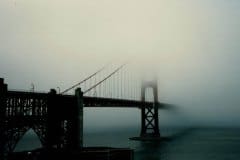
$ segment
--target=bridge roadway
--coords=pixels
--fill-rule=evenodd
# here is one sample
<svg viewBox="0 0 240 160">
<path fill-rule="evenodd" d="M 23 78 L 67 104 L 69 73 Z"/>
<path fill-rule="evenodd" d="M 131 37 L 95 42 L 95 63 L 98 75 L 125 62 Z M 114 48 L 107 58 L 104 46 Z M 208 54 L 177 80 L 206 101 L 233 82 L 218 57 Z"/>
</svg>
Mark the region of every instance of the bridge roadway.
<svg viewBox="0 0 240 160">
<path fill-rule="evenodd" d="M 154 106 L 154 102 L 141 102 L 143 101 L 125 99 L 111 98 L 97 97 L 83 96 L 83 103 L 84 107 L 102 107 L 121 108 L 141 108 L 145 106 L 152 107 L 150 106 Z M 42 100 L 43 101 L 48 99 L 49 94 L 39 92 L 13 91 L 9 91 L 7 92 L 7 96 L 9 99 L 13 98 L 17 99 L 18 103 L 22 104 L 25 103 L 32 103 L 30 102 L 19 102 L 25 100 L 31 101 L 38 100 L 38 101 Z M 62 103 L 71 105 L 76 97 L 75 95 L 67 95 L 55 94 L 56 98 L 60 100 Z M 157 103 L 159 109 L 163 109 L 169 106 L 168 104 L 162 103 Z"/>
</svg>

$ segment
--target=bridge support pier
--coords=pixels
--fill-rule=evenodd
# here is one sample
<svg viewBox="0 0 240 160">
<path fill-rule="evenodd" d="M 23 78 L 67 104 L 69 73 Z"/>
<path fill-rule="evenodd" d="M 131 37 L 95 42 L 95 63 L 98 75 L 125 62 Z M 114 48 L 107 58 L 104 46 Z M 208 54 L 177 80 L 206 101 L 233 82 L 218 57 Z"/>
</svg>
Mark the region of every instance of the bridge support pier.
<svg viewBox="0 0 240 160">
<path fill-rule="evenodd" d="M 154 81 L 143 82 L 141 88 L 141 97 L 142 105 L 140 106 L 141 110 L 141 130 L 140 137 L 135 137 L 129 139 L 133 140 L 148 141 L 154 140 L 152 141 L 158 140 L 162 140 L 161 136 L 160 135 L 159 127 L 158 110 L 158 91 L 157 80 L 152 80 Z M 145 93 L 147 88 L 152 88 L 153 92 L 154 101 L 153 105 L 149 106 L 146 106 L 144 102 L 145 102 L 146 98 L 145 97 Z"/>
<path fill-rule="evenodd" d="M 141 107 L 141 132 L 140 136 L 143 137 L 160 137 L 159 127 L 158 116 L 158 93 L 157 80 L 153 80 L 155 81 L 146 82 L 142 83 L 141 92 L 141 100 L 142 102 L 145 102 L 145 93 L 147 88 L 152 88 L 153 90 L 154 101 L 154 105 L 152 106 L 144 106 L 144 103 L 143 104 Z"/>
<path fill-rule="evenodd" d="M 83 147 L 83 93 L 79 87 L 75 91 L 75 95 L 73 101 L 70 103 L 63 99 L 65 98 L 58 95 L 56 94 L 56 90 L 52 89 L 51 90 L 48 97 L 48 110 L 47 133 L 47 144 L 46 146 L 50 148 L 59 148 L 78 149 Z"/>
<path fill-rule="evenodd" d="M 75 91 L 75 95 L 77 99 L 77 106 L 76 111 L 74 116 L 76 127 L 76 132 L 74 132 L 75 141 L 74 148 L 82 148 L 83 146 L 83 91 L 82 93 L 81 88 L 77 88 Z"/>
</svg>

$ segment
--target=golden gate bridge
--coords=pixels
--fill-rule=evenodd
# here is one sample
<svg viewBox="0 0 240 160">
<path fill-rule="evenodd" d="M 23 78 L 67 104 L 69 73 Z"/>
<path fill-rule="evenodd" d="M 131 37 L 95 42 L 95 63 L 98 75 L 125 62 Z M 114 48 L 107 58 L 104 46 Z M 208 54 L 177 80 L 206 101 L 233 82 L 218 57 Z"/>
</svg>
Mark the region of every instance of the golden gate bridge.
<svg viewBox="0 0 240 160">
<path fill-rule="evenodd" d="M 61 92 L 57 93 L 56 89 L 51 89 L 48 93 L 19 91 L 12 91 L 8 89 L 8 84 L 5 83 L 3 78 L 0 78 L 0 158 L 9 153 L 13 152 L 17 144 L 28 130 L 31 129 L 36 133 L 43 147 L 65 148 L 74 149 L 83 147 L 83 107 L 129 107 L 141 109 L 141 128 L 140 139 L 161 139 L 159 128 L 158 109 L 170 107 L 168 104 L 160 103 L 158 99 L 158 86 L 157 79 L 149 81 L 143 81 L 136 78 L 132 73 L 128 73 L 126 67 L 125 63 L 106 75 L 100 75 L 106 68 L 105 66 L 96 72 Z M 71 90 L 75 90 L 75 94 L 69 94 Z M 152 89 L 152 93 L 146 92 L 148 89 Z"/>
</svg>

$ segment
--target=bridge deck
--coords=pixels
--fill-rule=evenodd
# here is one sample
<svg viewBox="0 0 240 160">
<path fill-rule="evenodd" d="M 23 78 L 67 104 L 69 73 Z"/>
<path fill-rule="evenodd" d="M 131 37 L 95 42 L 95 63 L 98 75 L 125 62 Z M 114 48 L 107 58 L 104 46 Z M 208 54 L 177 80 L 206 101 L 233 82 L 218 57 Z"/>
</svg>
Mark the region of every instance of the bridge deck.
<svg viewBox="0 0 240 160">
<path fill-rule="evenodd" d="M 143 106 L 153 106 L 154 104 L 154 102 L 144 102 L 136 100 L 122 99 L 112 98 L 96 97 L 84 96 L 83 99 L 84 107 L 108 107 L 119 108 L 123 107 L 130 108 L 140 108 Z M 46 100 L 49 95 L 48 93 L 29 92 L 15 91 L 8 91 L 7 93 L 7 97 L 12 98 L 26 99 L 36 99 L 41 100 L 39 99 Z M 76 95 L 61 95 L 57 94 L 56 97 L 67 102 L 73 102 L 76 97 L 74 96 Z M 165 104 L 163 103 L 158 103 L 158 107 L 160 108 L 164 108 Z"/>
</svg>

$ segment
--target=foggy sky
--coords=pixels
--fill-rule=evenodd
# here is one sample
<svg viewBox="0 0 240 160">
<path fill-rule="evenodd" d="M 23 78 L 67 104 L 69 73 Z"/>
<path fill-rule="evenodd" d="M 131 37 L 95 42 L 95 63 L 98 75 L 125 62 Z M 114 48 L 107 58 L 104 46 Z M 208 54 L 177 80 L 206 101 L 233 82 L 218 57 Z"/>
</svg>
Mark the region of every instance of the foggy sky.
<svg viewBox="0 0 240 160">
<path fill-rule="evenodd" d="M 234 0 L 158 0 L 123 0 L 119 1 L 107 0 L 60 0 L 0 0 L 0 77 L 4 78 L 12 89 L 29 89 L 34 82 L 37 90 L 48 90 L 55 87 L 66 88 L 109 62 L 118 63 L 130 60 L 138 63 L 138 69 L 147 73 L 151 72 L 157 74 L 159 78 L 159 94 L 160 101 L 176 104 L 190 117 L 194 117 L 193 122 L 198 123 L 220 125 L 239 125 L 240 117 L 240 83 L 239 79 L 240 39 L 240 0 Z M 129 112 L 129 120 L 138 118 L 135 113 Z M 161 123 L 169 122 L 165 113 Z M 90 117 L 96 114 L 89 112 Z"/>
</svg>

